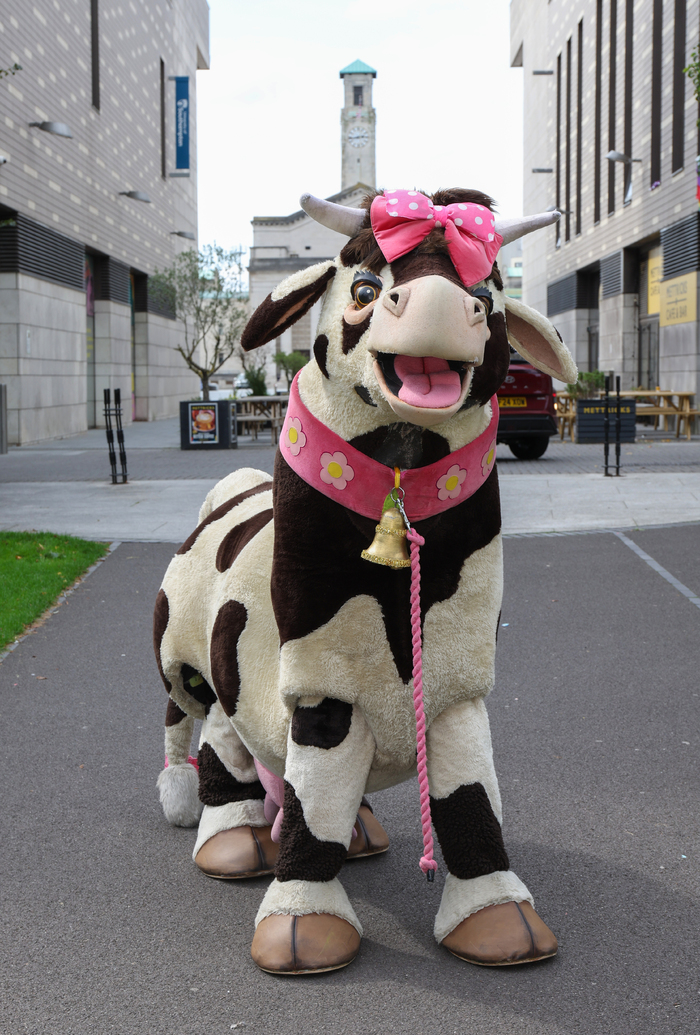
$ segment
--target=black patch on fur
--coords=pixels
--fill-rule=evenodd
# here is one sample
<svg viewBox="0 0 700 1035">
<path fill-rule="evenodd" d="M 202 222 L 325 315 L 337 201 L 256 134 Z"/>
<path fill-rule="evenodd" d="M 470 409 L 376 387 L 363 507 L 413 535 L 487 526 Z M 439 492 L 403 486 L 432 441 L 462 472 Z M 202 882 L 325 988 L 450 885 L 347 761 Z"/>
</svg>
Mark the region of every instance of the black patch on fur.
<svg viewBox="0 0 700 1035">
<path fill-rule="evenodd" d="M 449 872 L 458 878 L 466 880 L 503 870 L 509 870 L 510 864 L 504 845 L 500 825 L 492 809 L 486 792 L 482 784 L 476 783 L 458 787 L 451 795 L 442 799 L 430 798 L 432 819 Z"/>
<path fill-rule="evenodd" d="M 187 553 L 193 546 L 203 529 L 212 523 L 222 518 L 241 502 L 248 498 L 268 490 L 272 488 L 272 481 L 260 483 L 260 484 L 242 492 L 223 503 L 210 514 L 194 531 L 177 551 L 177 556 Z"/>
<path fill-rule="evenodd" d="M 153 642 L 157 666 L 161 677 L 168 693 L 172 688 L 170 683 L 166 678 L 163 670 L 160 651 L 162 642 L 169 620 L 169 602 L 165 591 L 161 588 L 158 593 L 154 607 L 153 626 Z"/>
<path fill-rule="evenodd" d="M 323 294 L 329 281 L 335 276 L 336 266 L 331 266 L 313 283 L 291 292 L 283 298 L 273 302 L 270 294 L 257 308 L 248 322 L 241 337 L 241 346 L 246 352 L 264 344 L 281 335 L 307 312 Z"/>
<path fill-rule="evenodd" d="M 342 343 L 341 347 L 344 355 L 348 355 L 356 346 L 364 333 L 368 330 L 371 322 L 371 312 L 369 317 L 359 324 L 349 324 L 343 318 L 342 329 Z"/>
<path fill-rule="evenodd" d="M 488 318 L 488 325 L 491 332 L 490 338 L 486 343 L 483 363 L 474 369 L 473 377 L 469 395 L 466 401 L 471 405 L 485 405 L 501 386 L 508 372 L 510 361 L 510 352 L 505 321 L 502 313 L 495 313 Z"/>
<path fill-rule="evenodd" d="M 366 455 L 392 469 L 398 465 L 402 470 L 427 466 L 448 456 L 451 449 L 446 439 L 434 431 L 404 422 L 400 422 L 375 429 L 351 440 L 350 444 Z"/>
<path fill-rule="evenodd" d="M 349 733 L 353 708 L 352 704 L 335 699 L 326 697 L 318 705 L 311 707 L 297 707 L 292 718 L 291 731 L 293 742 L 303 746 L 312 746 L 324 749 L 331 749 L 340 745 Z"/>
<path fill-rule="evenodd" d="M 300 880 L 327 882 L 337 876 L 347 855 L 347 850 L 343 844 L 317 839 L 310 831 L 305 821 L 301 804 L 291 784 L 285 781 L 284 802 L 284 815 L 281 827 L 279 855 L 275 869 L 275 875 L 278 881 Z"/>
<path fill-rule="evenodd" d="M 184 663 L 181 667 L 181 676 L 185 691 L 196 701 L 203 705 L 207 714 L 216 700 L 216 695 L 202 675 L 195 669 Z"/>
<path fill-rule="evenodd" d="M 169 699 L 166 712 L 165 724 L 166 728 L 177 725 L 188 716 L 172 699 Z"/>
<path fill-rule="evenodd" d="M 434 230 L 417 249 L 391 262 L 391 269 L 395 287 L 418 278 L 430 276 L 441 276 L 463 290 L 466 295 L 468 293 L 457 272 L 448 253 L 440 251 L 425 251 L 435 234 L 444 241 L 441 230 Z"/>
<path fill-rule="evenodd" d="M 259 780 L 248 783 L 239 782 L 226 768 L 208 743 L 203 743 L 198 754 L 199 776 L 199 799 L 203 804 L 214 807 L 247 800 L 263 800 L 266 793 Z"/>
<path fill-rule="evenodd" d="M 313 350 L 315 359 L 321 371 L 326 378 L 331 379 L 327 369 L 327 353 L 329 342 L 327 336 L 322 334 L 317 337 L 314 343 Z"/>
<path fill-rule="evenodd" d="M 365 594 L 376 599 L 382 611 L 386 634 L 400 678 L 407 684 L 412 676 L 412 650 L 410 630 L 410 569 L 394 569 L 362 560 L 361 553 L 374 538 L 376 520 L 361 517 L 320 493 L 298 477 L 278 451 L 273 482 L 273 505 L 275 516 L 275 536 L 271 586 L 272 602 L 282 644 L 306 636 L 328 622 L 351 597 Z M 493 540 L 501 528 L 497 473 L 495 469 L 478 490 L 461 504 L 414 525 L 426 541 L 421 550 L 422 585 L 421 590 L 422 618 L 434 603 L 448 599 L 458 590 L 463 561 Z M 393 485 L 388 474 L 387 493 Z"/>
<path fill-rule="evenodd" d="M 244 548 L 268 523 L 272 518 L 273 514 L 272 509 L 268 508 L 252 516 L 229 531 L 223 539 L 218 549 L 215 563 L 216 569 L 220 572 L 228 570 Z"/>
<path fill-rule="evenodd" d="M 237 649 L 239 638 L 247 622 L 247 609 L 243 604 L 235 600 L 230 600 L 223 605 L 217 615 L 210 639 L 210 660 L 211 672 L 217 695 L 226 714 L 230 717 L 235 714 L 240 687 L 240 680 Z"/>
<path fill-rule="evenodd" d="M 365 403 L 376 408 L 377 405 L 372 399 L 368 389 L 363 385 L 355 385 L 354 388 L 355 391 L 362 400 Z"/>
</svg>

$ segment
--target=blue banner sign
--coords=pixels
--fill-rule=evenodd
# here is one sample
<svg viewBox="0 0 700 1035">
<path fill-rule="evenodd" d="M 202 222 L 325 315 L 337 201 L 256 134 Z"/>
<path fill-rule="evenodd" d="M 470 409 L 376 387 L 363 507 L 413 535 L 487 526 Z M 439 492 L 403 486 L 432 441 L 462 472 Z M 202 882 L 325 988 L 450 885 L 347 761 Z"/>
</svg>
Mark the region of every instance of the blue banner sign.
<svg viewBox="0 0 700 1035">
<path fill-rule="evenodd" d="M 176 170 L 189 170 L 190 166 L 189 151 L 189 76 L 176 76 L 175 82 L 176 142 Z"/>
</svg>

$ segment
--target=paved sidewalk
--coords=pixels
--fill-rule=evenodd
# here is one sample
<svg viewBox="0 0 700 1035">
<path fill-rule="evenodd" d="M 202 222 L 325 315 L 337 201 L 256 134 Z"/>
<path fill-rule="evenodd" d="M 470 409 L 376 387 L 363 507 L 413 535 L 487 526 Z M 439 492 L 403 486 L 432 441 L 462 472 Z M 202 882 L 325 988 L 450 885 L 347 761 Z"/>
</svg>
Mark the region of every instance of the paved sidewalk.
<svg viewBox="0 0 700 1035">
<path fill-rule="evenodd" d="M 14 483 L 0 486 L 0 529 L 49 531 L 102 540 L 182 542 L 196 525 L 199 508 L 216 479 L 129 482 L 125 485 L 83 482 Z M 500 479 L 504 533 L 508 534 L 577 531 L 611 528 L 623 529 L 700 521 L 700 473 L 631 474 L 618 478 L 605 478 L 599 474 L 545 476 L 531 475 Z"/>
<path fill-rule="evenodd" d="M 531 889 L 539 911 L 560 938 L 559 956 L 539 964 L 493 969 L 469 966 L 436 945 L 431 931 L 446 871 L 442 859 L 436 883 L 428 886 L 417 865 L 421 850 L 418 786 L 414 780 L 371 797 L 391 840 L 389 853 L 344 866 L 341 878 L 366 930 L 359 957 L 348 969 L 312 978 L 276 978 L 258 971 L 249 956 L 254 919 L 269 879 L 221 882 L 205 878 L 190 861 L 195 831 L 168 827 L 159 808 L 155 782 L 162 765 L 162 729 L 166 697 L 154 664 L 150 634 L 153 600 L 174 548 L 165 544 L 122 544 L 57 611 L 0 664 L 4 834 L 0 841 L 0 1029 L 20 1035 L 378 1035 L 688 1035 L 700 1029 L 697 965 L 698 867 L 697 752 L 699 744 L 697 658 L 700 612 L 616 537 L 603 534 L 505 541 L 506 586 L 497 655 L 497 686 L 488 704 L 504 812 L 504 835 L 512 866 Z M 634 541 L 694 590 L 700 592 L 696 528 L 633 533 Z"/>
</svg>

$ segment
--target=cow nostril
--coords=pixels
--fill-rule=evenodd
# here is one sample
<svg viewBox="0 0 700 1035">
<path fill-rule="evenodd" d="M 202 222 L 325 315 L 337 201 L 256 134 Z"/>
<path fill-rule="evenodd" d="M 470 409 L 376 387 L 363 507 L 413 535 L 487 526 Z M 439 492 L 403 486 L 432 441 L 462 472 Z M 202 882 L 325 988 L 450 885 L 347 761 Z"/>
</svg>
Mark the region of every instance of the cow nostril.
<svg viewBox="0 0 700 1035">
<path fill-rule="evenodd" d="M 398 302 L 400 297 L 398 293 L 391 293 L 389 297 L 390 297 L 391 301 L 395 303 L 396 305 Z"/>
</svg>

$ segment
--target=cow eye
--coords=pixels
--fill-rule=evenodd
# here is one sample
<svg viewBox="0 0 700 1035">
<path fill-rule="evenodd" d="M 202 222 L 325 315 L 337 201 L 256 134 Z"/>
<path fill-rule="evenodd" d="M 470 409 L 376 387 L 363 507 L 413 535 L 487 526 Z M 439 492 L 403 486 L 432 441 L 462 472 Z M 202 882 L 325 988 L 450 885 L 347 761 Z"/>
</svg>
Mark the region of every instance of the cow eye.
<svg viewBox="0 0 700 1035">
<path fill-rule="evenodd" d="M 473 296 L 475 299 L 475 310 L 478 312 L 484 312 L 487 317 L 490 316 L 493 310 L 493 298 L 490 291 L 486 289 L 477 289 Z"/>
<path fill-rule="evenodd" d="M 365 281 L 360 281 L 352 285 L 352 294 L 356 307 L 360 309 L 365 307 L 375 301 L 380 294 L 380 290 L 379 286 L 373 283 Z"/>
</svg>

